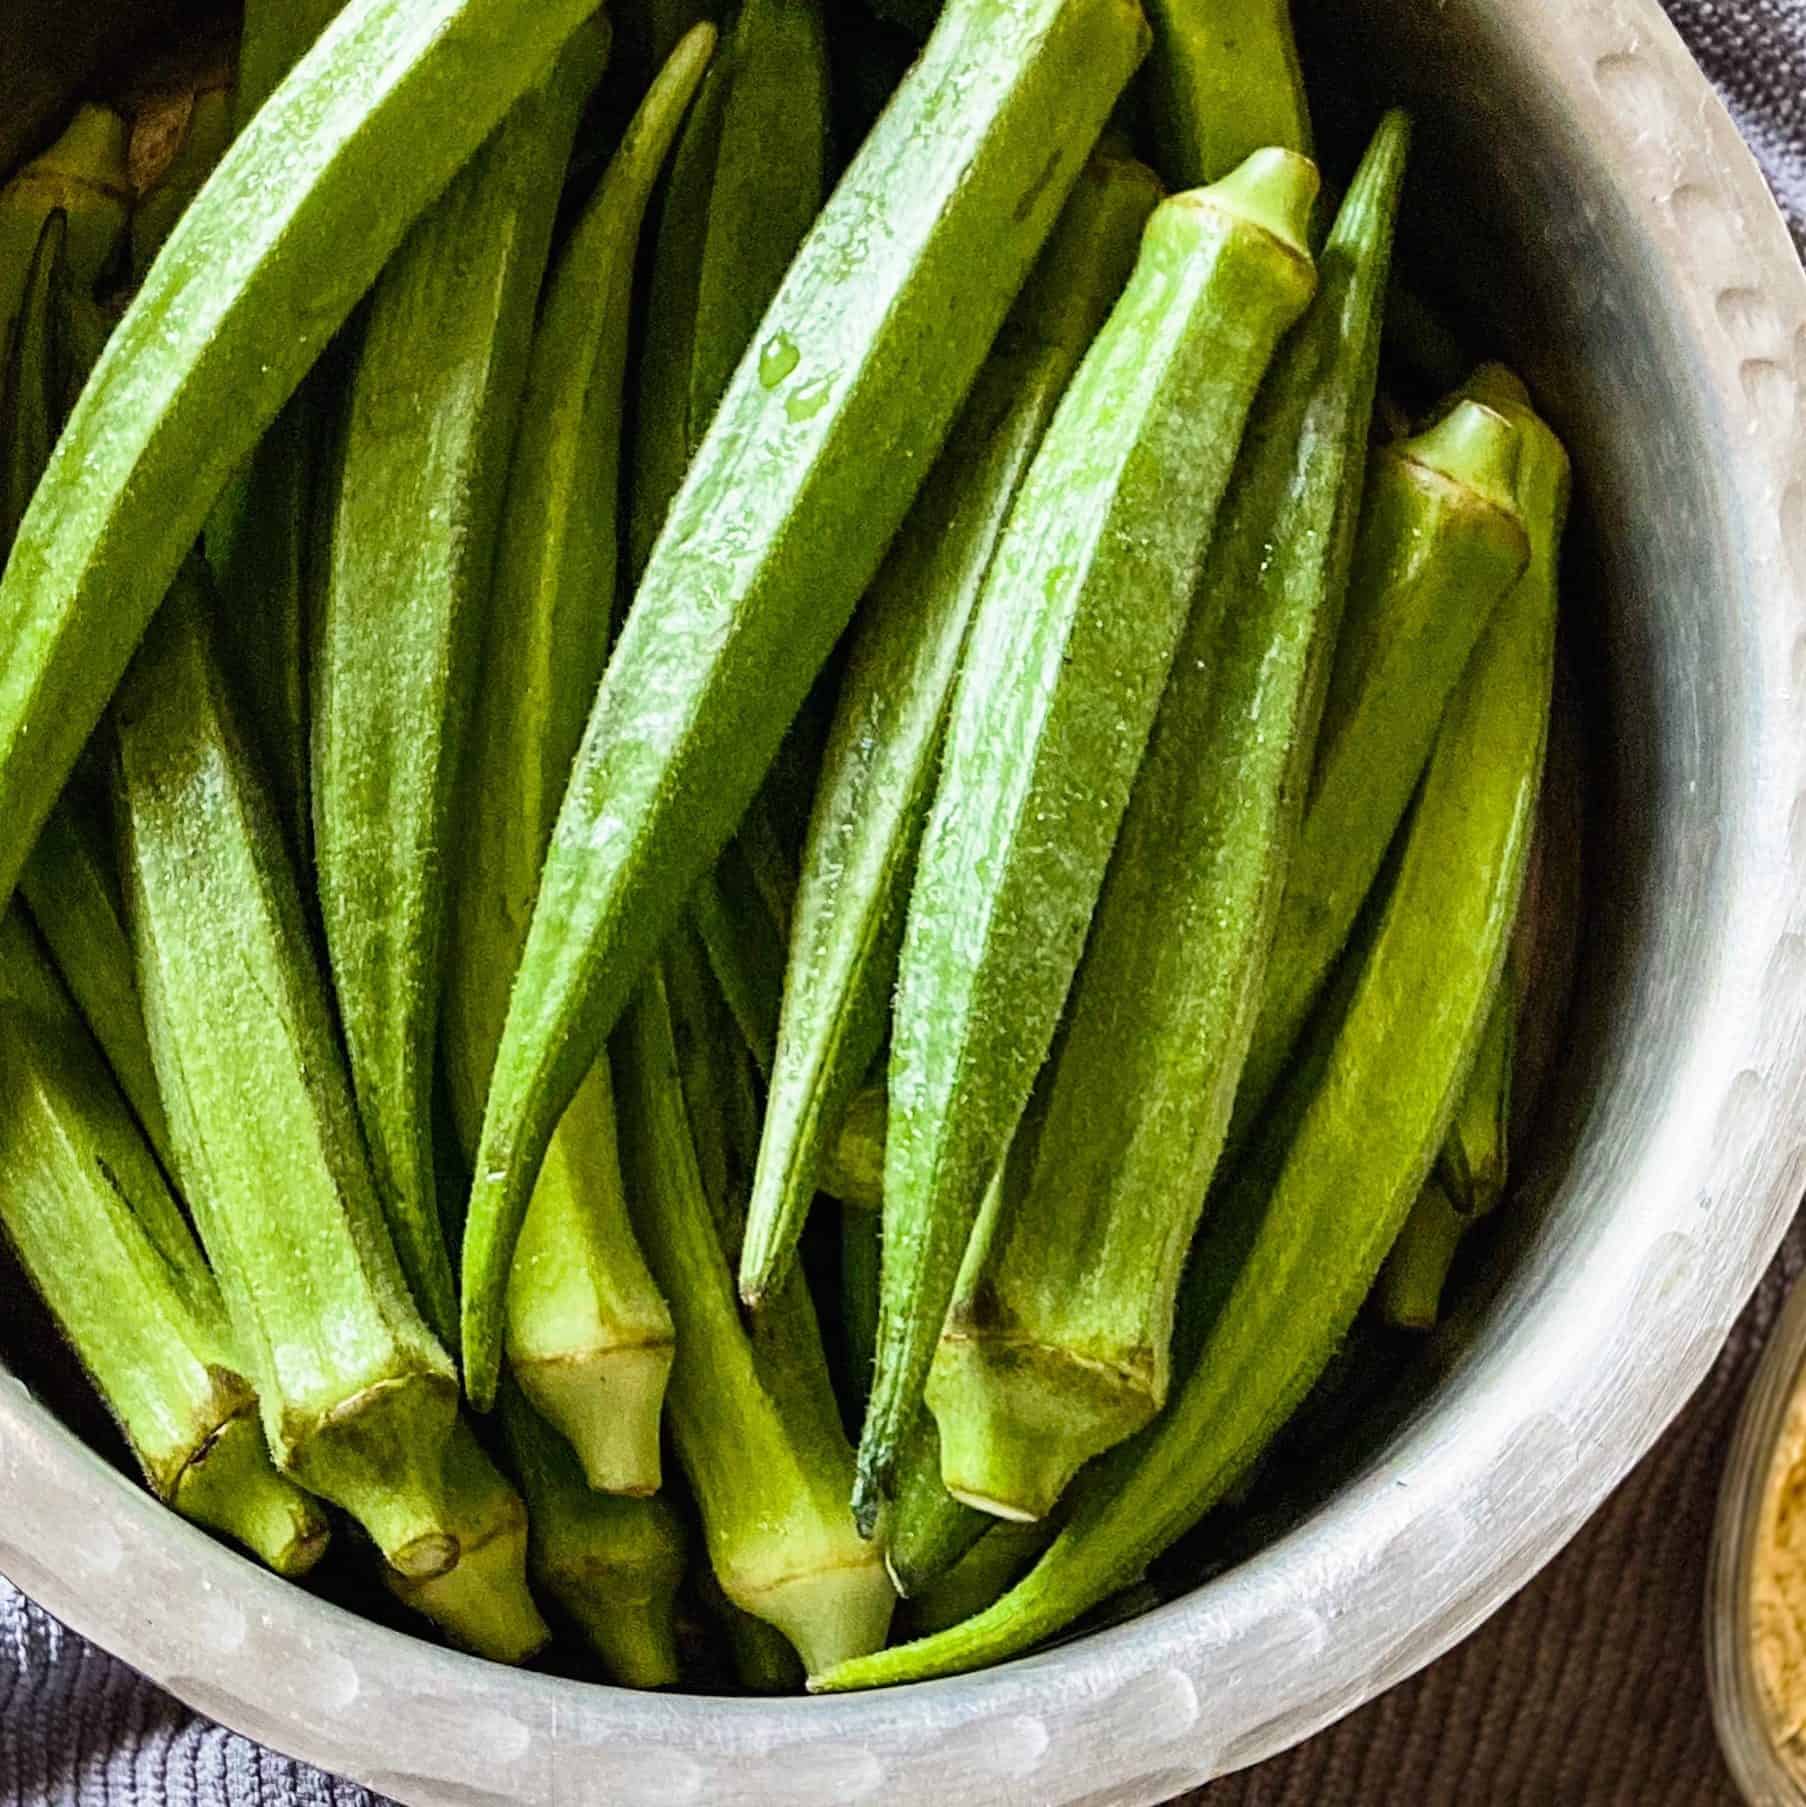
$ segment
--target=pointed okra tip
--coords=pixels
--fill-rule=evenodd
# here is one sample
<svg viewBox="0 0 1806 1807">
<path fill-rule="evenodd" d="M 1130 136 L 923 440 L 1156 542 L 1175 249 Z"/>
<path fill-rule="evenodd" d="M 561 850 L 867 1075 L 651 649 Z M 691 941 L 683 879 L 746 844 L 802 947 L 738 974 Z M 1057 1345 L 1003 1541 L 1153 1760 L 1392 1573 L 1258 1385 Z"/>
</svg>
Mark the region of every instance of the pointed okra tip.
<svg viewBox="0 0 1806 1807">
<path fill-rule="evenodd" d="M 1213 184 L 1173 197 L 1176 204 L 1209 205 L 1248 222 L 1308 263 L 1311 259 L 1310 240 L 1311 221 L 1322 180 L 1315 162 L 1300 153 L 1276 146 L 1256 150 L 1226 176 Z"/>
<path fill-rule="evenodd" d="M 1477 400 L 1461 399 L 1436 423 L 1396 448 L 1400 456 L 1468 490 L 1505 513 L 1515 513 L 1522 440 L 1518 425 L 1500 410 Z"/>
</svg>

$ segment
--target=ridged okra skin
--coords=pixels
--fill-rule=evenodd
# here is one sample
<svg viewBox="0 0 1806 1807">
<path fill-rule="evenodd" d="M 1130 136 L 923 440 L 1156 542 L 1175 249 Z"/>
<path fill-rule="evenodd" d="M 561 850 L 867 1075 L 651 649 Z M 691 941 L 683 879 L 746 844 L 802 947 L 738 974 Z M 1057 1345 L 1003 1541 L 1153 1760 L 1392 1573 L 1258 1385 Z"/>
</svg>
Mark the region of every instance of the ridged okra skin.
<svg viewBox="0 0 1806 1807">
<path fill-rule="evenodd" d="M 1213 1204 L 1189 1269 L 1181 1320 L 1190 1326 L 1185 1377 L 1157 1422 L 1092 1468 L 1071 1491 L 1069 1518 L 1038 1565 L 991 1609 L 951 1630 L 813 1678 L 821 1690 L 876 1686 L 961 1671 L 1014 1655 L 1053 1634 L 1130 1581 L 1231 1489 L 1309 1391 L 1352 1322 L 1433 1163 L 1471 1068 L 1500 975 L 1520 895 L 1540 784 L 1554 662 L 1554 590 L 1520 583 L 1497 609 L 1444 718 L 1390 888 L 1371 934 L 1312 1036 L 1250 1152 Z"/>
<path fill-rule="evenodd" d="M 0 918 L 0 1228 L 126 1437 L 154 1493 L 188 1518 L 243 1544 L 281 1574 L 301 1575 L 324 1553 L 329 1527 L 319 1506 L 275 1470 L 264 1446 L 256 1399 L 216 1285 L 148 1146 L 17 906 Z"/>
<path fill-rule="evenodd" d="M 1318 175 L 1306 158 L 1278 150 L 1258 153 L 1220 184 L 1170 198 L 1154 211 L 1130 282 L 1068 388 L 1018 496 L 976 609 L 910 900 L 900 962 L 890 1060 L 883 1289 L 877 1373 L 859 1460 L 860 1522 L 871 1525 L 917 1403 L 983 1190 L 1002 1161 L 1052 1039 L 1256 392 L 1277 344 L 1309 303 L 1316 278 L 1305 238 Z"/>
<path fill-rule="evenodd" d="M 404 1271 L 435 1334 L 450 1343 L 457 1335 L 455 1285 L 432 1180 L 431 1108 L 442 979 L 453 803 L 477 675 L 482 610 L 489 597 L 504 490 L 560 187 L 583 104 L 607 60 L 607 29 L 594 22 L 579 30 L 544 84 L 524 98 L 401 245 L 374 290 L 352 370 L 313 683 L 312 800 L 318 895 L 352 1078 L 380 1197 Z"/>
<path fill-rule="evenodd" d="M 1309 155 L 1313 147 L 1309 108 L 1291 24 L 1291 0 L 1149 0 L 1155 45 L 1148 64 L 1158 166 L 1176 187 L 1217 181 L 1260 147 L 1277 146 Z"/>
<path fill-rule="evenodd" d="M 1105 117 L 1145 50 L 1146 24 L 1126 0 L 957 0 L 812 228 L 761 325 L 757 350 L 740 363 L 656 542 L 592 712 L 552 842 L 489 1096 L 464 1249 L 464 1327 L 468 1390 L 480 1406 L 494 1395 L 506 1272 L 531 1188 L 558 1118 L 700 878 L 738 822 L 918 487 Z"/>
<path fill-rule="evenodd" d="M 522 418 L 509 480 L 464 789 L 466 833 L 454 904 L 443 1035 L 454 1115 L 467 1156 L 475 1155 L 486 1095 L 554 817 L 608 647 L 620 553 L 616 495 L 633 278 L 643 213 L 690 99 L 711 59 L 715 34 L 705 25 L 686 35 L 649 89 L 554 267 L 533 339 Z M 672 1322 L 636 1244 L 622 1193 L 609 1062 L 604 1052 L 583 1078 L 546 1151 L 507 1279 L 504 1338 L 509 1367 L 537 1410 L 570 1440 L 592 1484 L 613 1492 L 648 1494 L 660 1485 L 659 1414 L 671 1358 Z"/>
<path fill-rule="evenodd" d="M 642 1245 L 672 1308 L 678 1339 L 667 1400 L 673 1440 L 700 1509 L 711 1567 L 733 1604 L 783 1631 L 812 1670 L 842 1654 L 875 1650 L 883 1643 L 895 1597 L 876 1549 L 860 1540 L 846 1506 L 852 1461 L 817 1338 L 812 1359 L 787 1312 L 772 1326 L 750 1332 L 740 1318 L 719 1200 L 711 1201 L 698 1160 L 663 963 L 648 979 L 615 1046 L 623 1076 L 623 1139 L 629 1190 Z"/>
<path fill-rule="evenodd" d="M 972 614 L 1020 485 L 1071 376 L 1128 278 L 1143 229 L 1161 191 L 1151 171 L 1130 157 L 1105 151 L 1088 163 L 979 376 L 936 466 L 863 604 L 829 734 L 804 850 L 783 988 L 777 1050 L 739 1284 L 751 1305 L 786 1272 L 831 1144 L 885 1036 L 911 874 L 933 790 L 948 709 Z"/>
<path fill-rule="evenodd" d="M 591 10 L 591 0 L 350 0 L 332 28 L 241 136 L 173 233 L 82 391 L 0 581 L 0 640 L 10 651 L 0 675 L 0 895 L 10 897 L 30 847 L 224 486 L 364 293 L 415 217 L 433 201 Z"/>
<path fill-rule="evenodd" d="M 1330 969 L 1344 946 L 1428 759 L 1445 707 L 1496 604 L 1524 572 L 1531 551 L 1515 493 L 1522 435 L 1507 415 L 1479 401 L 1464 400 L 1428 431 L 1378 450 L 1370 472 L 1346 605 L 1297 847 L 1290 867 L 1228 1141 L 1231 1151 L 1241 1146 L 1271 1094 Z"/>
<path fill-rule="evenodd" d="M 1231 1112 L 1297 826 L 1359 518 L 1391 248 L 1410 129 L 1401 114 L 1383 124 L 1319 259 L 1320 289 L 1308 315 L 1280 351 L 1261 393 L 1113 852 L 1067 1012 L 1031 1177 L 998 1192 L 974 1231 L 928 1381 L 948 1488 L 1009 1518 L 1042 1518 L 1083 1463 L 1142 1427 L 1166 1400 L 1176 1292 Z"/>
<path fill-rule="evenodd" d="M 459 1550 L 443 1509 L 442 1465 L 456 1417 L 456 1371 L 417 1313 L 382 1218 L 290 860 L 269 799 L 234 720 L 208 636 L 209 599 L 193 563 L 172 591 L 136 658 L 113 710 L 123 877 L 150 1040 L 183 1184 L 257 1390 L 271 1450 L 283 1471 L 360 1519 L 390 1565 L 416 1580 L 452 1567 Z"/>
</svg>

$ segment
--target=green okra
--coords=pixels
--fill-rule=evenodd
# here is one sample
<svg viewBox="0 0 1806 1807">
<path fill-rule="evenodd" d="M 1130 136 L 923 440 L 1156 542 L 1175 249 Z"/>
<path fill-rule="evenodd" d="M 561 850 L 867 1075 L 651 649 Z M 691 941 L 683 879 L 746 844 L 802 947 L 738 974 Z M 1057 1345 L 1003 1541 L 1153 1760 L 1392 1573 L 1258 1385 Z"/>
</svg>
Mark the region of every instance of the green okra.
<svg viewBox="0 0 1806 1807">
<path fill-rule="evenodd" d="M 1277 145 L 1309 156 L 1312 146 L 1310 114 L 1290 18 L 1290 0 L 1149 0 L 1154 36 L 1149 73 L 1158 167 L 1176 187 L 1217 181 L 1259 148 Z"/>
<path fill-rule="evenodd" d="M 1055 1530 L 1047 1520 L 1013 1524 L 984 1517 L 982 1535 L 946 1572 L 908 1601 L 907 1624 L 913 1637 L 922 1637 L 953 1628 L 990 1607 L 1018 1581 L 1050 1544 Z"/>
<path fill-rule="evenodd" d="M 487 1455 L 468 1424 L 459 1417 L 444 1455 L 443 1487 L 446 1522 L 458 1542 L 458 1562 L 444 1573 L 415 1578 L 392 1568 L 385 1571 L 385 1582 L 396 1599 L 434 1622 L 457 1646 L 500 1663 L 524 1663 L 551 1637 L 528 1588 L 529 1522 L 523 1500 Z"/>
<path fill-rule="evenodd" d="M 122 1431 L 154 1492 L 183 1515 L 242 1544 L 279 1573 L 299 1576 L 317 1561 L 329 1540 L 325 1514 L 303 1492 L 276 1472 L 265 1449 L 254 1394 L 214 1281 L 148 1147 L 17 907 L 0 919 L 0 1225 Z"/>
<path fill-rule="evenodd" d="M 692 898 L 692 916 L 712 969 L 744 1043 L 763 1080 L 770 1080 L 778 1037 L 784 979 L 784 950 L 773 922 L 735 845 L 730 844 L 713 870 L 702 877 Z"/>
<path fill-rule="evenodd" d="M 975 612 L 946 735 L 939 785 L 925 830 L 902 944 L 891 1050 L 884 1200 L 885 1256 L 877 1370 L 860 1457 L 858 1507 L 862 1525 L 872 1524 L 921 1390 L 983 1190 L 1003 1158 L 1049 1049 L 1255 395 L 1277 343 L 1307 306 L 1315 281 L 1306 239 L 1318 172 L 1295 152 L 1259 151 L 1223 183 L 1170 198 L 1153 211 L 1130 282 L 1066 391 L 1017 497 Z"/>
<path fill-rule="evenodd" d="M 741 1610 L 730 1601 L 705 1563 L 695 1577 L 695 1592 L 702 1609 L 717 1628 L 726 1647 L 734 1680 L 747 1692 L 757 1695 L 796 1694 L 807 1678 L 792 1643 L 776 1627 Z M 721 1668 L 718 1657 L 710 1666 L 714 1670 Z"/>
<path fill-rule="evenodd" d="M 633 269 L 645 205 L 715 44 L 706 25 L 686 35 L 646 95 L 554 269 L 533 341 L 522 422 L 512 465 L 465 780 L 468 828 L 453 909 L 444 1042 L 455 1117 L 467 1154 L 475 1154 L 487 1088 L 557 806 L 607 650 L 619 559 L 616 494 Z M 671 1359 L 672 1320 L 638 1250 L 622 1193 L 609 1064 L 604 1052 L 585 1075 L 550 1144 L 508 1277 L 503 1335 L 510 1366 L 535 1408 L 571 1441 L 592 1484 L 614 1492 L 651 1493 L 660 1484 L 659 1415 Z"/>
<path fill-rule="evenodd" d="M 459 1557 L 442 1465 L 457 1416 L 456 1370 L 411 1301 L 375 1192 L 324 988 L 304 926 L 300 893 L 265 790 L 246 752 L 209 644 L 203 573 L 192 562 L 177 581 L 135 659 L 113 711 L 122 866 L 142 997 L 181 1179 L 255 1384 L 271 1452 L 283 1472 L 360 1520 L 390 1566 L 416 1581 L 450 1569 Z"/>
<path fill-rule="evenodd" d="M 0 346 L 9 340 L 27 290 L 30 270 L 46 221 L 58 211 L 66 217 L 68 288 L 73 301 L 92 311 L 97 288 L 114 268 L 127 235 L 132 195 L 127 160 L 129 133 L 122 116 L 103 105 L 82 105 L 57 141 L 0 187 Z"/>
<path fill-rule="evenodd" d="M 1456 1206 L 1438 1169 L 1426 1180 L 1387 1257 L 1375 1287 L 1375 1304 L 1382 1320 L 1396 1329 L 1428 1332 L 1436 1327 L 1441 1314 L 1444 1289 L 1460 1245 L 1475 1220 Z"/>
<path fill-rule="evenodd" d="M 170 238 L 83 390 L 0 580 L 0 640 L 10 651 L 0 674 L 0 894 L 9 898 L 29 849 L 217 497 L 419 214 L 549 63 L 556 49 L 592 8 L 589 0 L 350 0 L 337 22 L 241 136 Z"/>
<path fill-rule="evenodd" d="M 1446 704 L 1494 607 L 1525 569 L 1530 549 L 1514 488 L 1522 441 L 1516 424 L 1479 400 L 1464 400 L 1427 432 L 1377 451 L 1369 474 L 1353 568 L 1298 843 L 1290 866 L 1228 1140 L 1231 1151 L 1243 1145 L 1282 1072 L 1326 976 L 1342 949 L 1423 770 Z"/>
<path fill-rule="evenodd" d="M 630 550 L 633 571 L 642 570 L 670 505 L 732 375 L 826 194 L 829 126 L 827 47 L 821 0 L 748 0 L 723 38 L 721 54 L 684 129 L 659 223 L 640 373 Z"/>
<path fill-rule="evenodd" d="M 179 147 L 154 186 L 137 199 L 130 226 L 131 266 L 133 284 L 142 283 L 150 265 L 189 204 L 204 185 L 232 140 L 234 128 L 234 100 L 229 88 L 206 88 L 195 94 Z"/>
<path fill-rule="evenodd" d="M 317 555 L 330 512 L 321 505 L 329 426 L 341 404 L 321 394 L 334 371 L 311 374 L 274 420 L 243 467 L 229 480 L 208 516 L 203 540 L 221 602 L 218 642 L 223 662 L 236 685 L 301 872 L 312 874 L 311 809 L 308 786 L 310 674 L 315 598 L 327 560 Z M 339 12 L 341 0 L 246 0 L 234 91 L 235 125 L 241 131 Z"/>
<path fill-rule="evenodd" d="M 1503 1195 L 1507 1177 L 1518 990 L 1510 960 L 1488 1023 L 1474 1070 L 1438 1159 L 1437 1173 L 1457 1209 L 1472 1218 L 1493 1210 Z"/>
<path fill-rule="evenodd" d="M 848 1103 L 837 1130 L 824 1152 L 817 1182 L 821 1190 L 841 1203 L 874 1211 L 882 1206 L 888 1100 L 882 1082 L 861 1086 Z"/>
<path fill-rule="evenodd" d="M 478 674 L 480 611 L 488 596 L 507 472 L 558 194 L 582 108 L 607 59 L 607 30 L 598 22 L 576 33 L 544 84 L 527 96 L 403 242 L 373 293 L 353 370 L 313 683 L 311 783 L 318 896 L 356 1097 L 391 1235 L 428 1322 L 445 1341 L 456 1337 L 456 1291 L 435 1197 L 430 1127 L 455 789 Z"/>
<path fill-rule="evenodd" d="M 165 1171 L 174 1175 L 174 1154 L 145 1022 L 130 936 L 126 927 L 116 860 L 104 830 L 78 799 L 66 794 L 49 818 L 21 876 L 20 893 L 76 1003 Z"/>
<path fill-rule="evenodd" d="M 4 563 L 52 452 L 61 423 L 70 361 L 69 332 L 68 215 L 59 209 L 46 218 L 31 259 L 11 339 L 0 372 L 0 568 Z"/>
<path fill-rule="evenodd" d="M 490 1090 L 464 1247 L 466 1386 L 479 1406 L 494 1395 L 506 1274 L 534 1179 L 559 1116 L 700 878 L 737 824 L 917 489 L 1012 298 L 1145 43 L 1145 22 L 1125 0 L 958 0 L 818 218 L 762 322 L 757 348 L 740 363 L 655 544 L 593 709 L 551 844 Z"/>
<path fill-rule="evenodd" d="M 1174 1307 L 1183 1268 L 1227 1128 L 1297 825 L 1359 518 L 1389 265 L 1410 134 L 1402 113 L 1383 123 L 1319 258 L 1320 286 L 1310 312 L 1279 353 L 1258 401 L 1115 845 L 1070 999 L 1034 1168 L 1025 1185 L 1000 1189 L 971 1237 L 925 1392 L 938 1423 L 944 1481 L 956 1496 L 1009 1519 L 1043 1518 L 1082 1464 L 1147 1424 L 1167 1398 Z"/>
<path fill-rule="evenodd" d="M 863 1418 L 875 1358 L 881 1259 L 881 1221 L 876 1211 L 855 1208 L 842 1210 L 840 1287 L 842 1326 L 846 1344 L 852 1408 L 858 1418 Z"/>
<path fill-rule="evenodd" d="M 925 1404 L 920 1407 L 903 1443 L 892 1500 L 881 1522 L 882 1541 L 891 1578 L 901 1598 L 915 1600 L 952 1571 L 999 1520 L 953 1495 L 943 1479 L 940 1435 L 933 1416 Z"/>
<path fill-rule="evenodd" d="M 567 1441 L 533 1410 L 521 1389 L 505 1382 L 498 1400 L 500 1424 L 509 1460 L 528 1503 L 528 1568 L 534 1581 L 576 1625 L 613 1682 L 637 1688 L 669 1687 L 679 1680 L 676 1640 L 676 1599 L 685 1569 L 685 1538 L 681 1520 L 664 1498 L 621 1498 L 591 1488 Z"/>
<path fill-rule="evenodd" d="M 1098 1462 L 1070 1491 L 1068 1518 L 1039 1564 L 993 1607 L 954 1629 L 818 1675 L 811 1686 L 833 1690 L 917 1680 L 1004 1659 L 1049 1637 L 1131 1580 L 1225 1495 L 1306 1395 L 1348 1330 L 1436 1156 L 1479 1043 L 1512 930 L 1536 808 L 1548 721 L 1555 629 L 1553 590 L 1519 584 L 1498 608 L 1448 709 L 1402 846 L 1395 880 L 1335 1010 L 1313 1023 L 1311 1044 L 1245 1160 L 1212 1206 L 1188 1271 L 1188 1312 L 1201 1344 L 1185 1378 L 1154 1425 Z"/>
<path fill-rule="evenodd" d="M 700 1508 L 711 1567 L 732 1603 L 782 1630 L 812 1670 L 832 1652 L 870 1651 L 882 1645 L 895 1599 L 877 1553 L 860 1539 L 845 1506 L 853 1461 L 834 1401 L 808 1301 L 798 1282 L 771 1324 L 749 1328 L 741 1322 L 719 1218 L 722 1204 L 707 1198 L 696 1154 L 664 971 L 656 966 L 635 1002 L 619 1044 L 623 1079 L 623 1143 L 637 1228 L 651 1265 L 670 1302 L 679 1337 L 667 1403 L 674 1443 Z"/>
<path fill-rule="evenodd" d="M 1018 490 L 1073 373 L 1127 280 L 1144 227 L 1161 191 L 1151 172 L 1131 158 L 1105 150 L 1090 160 L 987 360 L 945 449 L 862 607 L 830 732 L 804 849 L 770 1097 L 740 1281 L 741 1295 L 753 1305 L 786 1272 L 824 1164 L 824 1150 L 885 1036 L 910 879 L 932 793 L 951 696 L 970 620 Z"/>
</svg>

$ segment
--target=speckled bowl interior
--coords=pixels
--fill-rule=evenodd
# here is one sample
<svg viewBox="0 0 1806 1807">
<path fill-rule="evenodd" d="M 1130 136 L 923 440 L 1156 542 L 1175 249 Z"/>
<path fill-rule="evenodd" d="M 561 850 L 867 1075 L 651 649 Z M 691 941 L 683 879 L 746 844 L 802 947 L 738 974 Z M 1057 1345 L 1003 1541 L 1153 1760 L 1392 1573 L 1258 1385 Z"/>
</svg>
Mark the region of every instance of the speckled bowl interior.
<svg viewBox="0 0 1806 1807">
<path fill-rule="evenodd" d="M 1405 100 L 1420 116 L 1408 257 L 1417 285 L 1449 307 L 1479 349 L 1502 349 L 1526 374 L 1574 449 L 1582 508 L 1568 575 L 1569 698 L 1582 735 L 1583 922 L 1577 984 L 1512 1211 L 1474 1266 L 1453 1323 L 1428 1346 L 1392 1364 L 1354 1428 L 1295 1455 L 1247 1515 L 1208 1526 L 1154 1577 L 1165 1603 L 988 1674 L 861 1698 L 771 1701 L 633 1695 L 573 1677 L 488 1666 L 273 1578 L 162 1511 L 110 1459 L 104 1420 L 50 1359 L 23 1303 L 0 1319 L 0 1569 L 72 1625 L 227 1724 L 416 1805 L 931 1802 L 943 1807 L 1155 1802 L 1301 1738 L 1421 1666 L 1477 1624 L 1561 1546 L 1698 1384 L 1777 1241 L 1806 1183 L 1806 888 L 1806 468 L 1800 385 L 1806 374 L 1806 280 L 1752 162 L 1653 0 L 1333 0 L 1311 12 L 1310 55 L 1360 100 Z M 1346 124 L 1324 110 L 1332 156 Z"/>
</svg>

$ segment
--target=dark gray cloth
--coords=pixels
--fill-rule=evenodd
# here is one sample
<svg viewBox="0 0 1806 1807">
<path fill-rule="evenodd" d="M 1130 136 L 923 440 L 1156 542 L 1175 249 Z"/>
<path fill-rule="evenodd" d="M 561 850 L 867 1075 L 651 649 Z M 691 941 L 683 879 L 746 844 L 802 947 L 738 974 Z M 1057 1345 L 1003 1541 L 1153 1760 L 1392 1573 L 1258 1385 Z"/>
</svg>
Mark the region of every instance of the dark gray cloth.
<svg viewBox="0 0 1806 1807">
<path fill-rule="evenodd" d="M 1204 1807 L 1454 1807 L 1735 1807 L 1736 1797 L 1716 1755 L 1705 1697 L 1699 1630 L 1705 1562 L 1715 1494 L 1732 1420 L 1785 1288 L 1806 1268 L 1806 1227 L 1797 1225 L 1708 1382 L 1676 1425 L 1565 1553 L 1483 1629 L 1436 1665 L 1296 1751 L 1189 1797 Z M 5 1807 L 375 1807 L 375 1796 L 266 1751 L 187 1712 L 121 1664 L 85 1645 L 0 1581 L 0 1803 Z M 1764 164 L 1800 240 L 1806 244 L 1806 0 L 1665 0 L 1672 16 L 1725 96 Z"/>
</svg>

